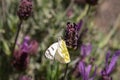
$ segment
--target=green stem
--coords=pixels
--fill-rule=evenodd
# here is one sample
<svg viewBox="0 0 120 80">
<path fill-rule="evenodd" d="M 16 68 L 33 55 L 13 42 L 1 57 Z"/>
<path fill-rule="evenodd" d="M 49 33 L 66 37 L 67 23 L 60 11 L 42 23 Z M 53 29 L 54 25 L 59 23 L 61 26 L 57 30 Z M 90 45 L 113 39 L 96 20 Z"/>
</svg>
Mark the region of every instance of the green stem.
<svg viewBox="0 0 120 80">
<path fill-rule="evenodd" d="M 77 22 L 78 22 L 87 15 L 88 15 L 88 14 L 90 10 L 90 5 L 86 5 L 84 10 L 77 19 L 76 23 Z"/>
<path fill-rule="evenodd" d="M 18 30 L 17 28 L 17 31 L 15 39 L 13 46 L 12 53 L 14 53 L 15 48 L 18 37 L 20 32 L 22 23 L 23 21 L 21 19 L 17 26 Z"/>
<path fill-rule="evenodd" d="M 63 79 L 64 80 L 66 80 L 66 78 L 68 67 L 68 63 L 66 64 L 65 73 Z"/>
</svg>

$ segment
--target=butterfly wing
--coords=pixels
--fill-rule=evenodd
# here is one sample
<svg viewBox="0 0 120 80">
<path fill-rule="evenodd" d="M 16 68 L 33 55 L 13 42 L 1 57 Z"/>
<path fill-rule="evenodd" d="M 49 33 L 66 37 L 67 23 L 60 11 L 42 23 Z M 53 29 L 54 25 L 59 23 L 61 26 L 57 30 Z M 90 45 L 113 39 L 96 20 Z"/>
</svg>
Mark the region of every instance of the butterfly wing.
<svg viewBox="0 0 120 80">
<path fill-rule="evenodd" d="M 55 59 L 60 62 L 63 63 L 69 63 L 70 62 L 70 58 L 69 53 L 68 51 L 64 40 L 60 40 L 58 43 L 58 47 L 57 52 L 55 55 Z"/>
<path fill-rule="evenodd" d="M 45 53 L 45 57 L 51 60 L 54 60 L 54 57 L 58 47 L 58 42 L 54 43 L 47 49 Z"/>
</svg>

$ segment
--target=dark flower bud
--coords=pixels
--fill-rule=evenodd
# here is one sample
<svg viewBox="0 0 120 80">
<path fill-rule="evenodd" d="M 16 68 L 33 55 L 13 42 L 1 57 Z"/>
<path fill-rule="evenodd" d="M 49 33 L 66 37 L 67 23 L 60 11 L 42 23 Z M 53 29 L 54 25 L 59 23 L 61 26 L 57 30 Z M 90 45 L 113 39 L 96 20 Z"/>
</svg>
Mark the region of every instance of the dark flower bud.
<svg viewBox="0 0 120 80">
<path fill-rule="evenodd" d="M 18 50 L 14 52 L 13 58 L 13 62 L 12 63 L 14 67 L 18 70 L 23 70 L 27 68 L 29 63 L 29 57 L 27 52 L 22 50 Z"/>
<path fill-rule="evenodd" d="M 17 14 L 19 16 L 20 20 L 25 20 L 29 18 L 31 16 L 32 12 L 32 1 L 30 0 L 21 0 Z"/>
<path fill-rule="evenodd" d="M 86 0 L 86 2 L 90 5 L 97 5 L 98 4 L 98 0 Z"/>
</svg>

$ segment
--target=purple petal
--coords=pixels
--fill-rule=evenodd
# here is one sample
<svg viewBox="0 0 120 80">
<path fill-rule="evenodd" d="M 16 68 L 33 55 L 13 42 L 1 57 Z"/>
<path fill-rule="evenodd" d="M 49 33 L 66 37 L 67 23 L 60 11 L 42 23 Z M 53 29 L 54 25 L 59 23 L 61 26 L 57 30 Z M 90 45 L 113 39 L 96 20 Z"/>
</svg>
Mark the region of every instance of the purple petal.
<svg viewBox="0 0 120 80">
<path fill-rule="evenodd" d="M 25 42 L 29 42 L 30 41 L 30 37 L 29 36 L 25 36 L 24 41 Z"/>
<path fill-rule="evenodd" d="M 84 80 L 86 80 L 83 78 L 87 77 L 85 75 L 85 65 L 83 61 L 80 61 L 78 67 L 80 73 L 83 79 Z"/>
<path fill-rule="evenodd" d="M 30 37 L 28 36 L 26 36 L 23 41 L 22 46 L 21 44 L 21 49 L 23 49 L 27 51 L 28 51 L 29 44 L 30 40 Z"/>
<path fill-rule="evenodd" d="M 92 49 L 92 48 L 91 44 L 87 45 L 82 45 L 81 48 L 81 56 L 85 57 L 91 53 Z"/>
<path fill-rule="evenodd" d="M 85 70 L 86 78 L 87 79 L 89 79 L 89 75 L 92 67 L 92 65 L 88 65 Z"/>
<path fill-rule="evenodd" d="M 120 51 L 116 51 L 112 58 L 110 63 L 106 72 L 108 74 L 110 74 L 113 70 L 117 61 L 120 54 Z"/>
<path fill-rule="evenodd" d="M 81 21 L 77 24 L 77 30 L 78 32 L 81 28 L 83 23 L 83 20 L 79 20 Z"/>
</svg>

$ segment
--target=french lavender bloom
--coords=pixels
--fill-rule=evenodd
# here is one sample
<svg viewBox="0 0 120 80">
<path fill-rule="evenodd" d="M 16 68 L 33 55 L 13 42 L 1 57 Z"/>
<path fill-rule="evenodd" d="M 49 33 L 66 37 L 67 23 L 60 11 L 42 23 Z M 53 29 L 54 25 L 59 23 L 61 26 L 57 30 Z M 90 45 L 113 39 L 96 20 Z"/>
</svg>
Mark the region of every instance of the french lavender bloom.
<svg viewBox="0 0 120 80">
<path fill-rule="evenodd" d="M 18 70 L 23 70 L 27 68 L 29 63 L 29 54 L 28 56 L 29 53 L 23 50 L 19 49 L 20 50 L 16 50 L 13 55 L 13 62 L 12 63 L 14 67 Z"/>
<path fill-rule="evenodd" d="M 65 41 L 68 48 L 72 48 L 76 49 L 78 45 L 79 34 L 78 34 L 80 29 L 81 29 L 83 21 L 82 20 L 76 25 L 75 23 L 71 24 L 70 22 L 67 23 L 67 27 L 65 31 Z"/>
<path fill-rule="evenodd" d="M 81 48 L 81 52 L 80 53 L 81 57 L 77 63 L 73 72 L 73 74 L 75 77 L 79 77 L 80 74 L 81 74 L 82 76 L 85 76 L 83 75 L 82 74 L 84 73 L 81 73 L 82 70 L 83 71 L 85 67 L 86 67 L 87 72 L 89 73 L 88 70 L 89 72 L 91 68 L 93 63 L 94 63 L 94 58 L 92 58 L 88 61 L 91 61 L 89 62 L 89 66 L 87 67 L 85 66 L 85 62 L 86 64 L 85 59 L 91 52 L 92 50 L 92 45 L 90 43 L 86 45 L 82 45 Z M 79 73 L 80 71 L 80 73 L 79 75 Z M 90 79 L 92 80 L 92 78 Z M 90 74 L 88 74 L 88 75 L 89 75 Z M 78 72 L 78 71 L 79 71 L 79 72 Z M 87 74 L 87 73 L 86 73 L 86 74 Z"/>
<path fill-rule="evenodd" d="M 103 80 L 112 80 L 112 77 L 110 75 L 114 69 L 117 62 L 118 58 L 120 55 L 120 50 L 118 51 L 116 51 L 112 57 L 111 60 L 110 59 L 110 55 L 111 57 L 110 53 L 111 54 L 109 50 L 108 53 L 106 55 L 105 66 L 103 70 L 101 71 L 102 79 Z M 109 59 L 110 60 L 110 64 L 109 61 Z"/>
<path fill-rule="evenodd" d="M 39 46 L 37 41 L 35 40 L 30 40 L 30 37 L 28 36 L 26 36 L 23 41 L 22 45 L 20 45 L 20 48 L 24 49 L 25 51 L 29 52 L 30 55 L 36 55 L 38 49 L 38 45 Z"/>
<path fill-rule="evenodd" d="M 90 72 L 92 68 L 92 65 L 90 63 L 87 67 L 85 63 L 86 62 L 80 61 L 78 65 L 78 68 L 82 78 L 82 80 L 94 80 L 94 78 L 96 74 L 96 66 L 95 68 L 94 73 L 91 78 L 90 76 Z"/>
<path fill-rule="evenodd" d="M 81 47 L 81 53 L 80 53 L 83 58 L 84 58 L 90 54 L 92 50 L 92 45 L 90 44 L 84 45 L 84 43 Z"/>
<path fill-rule="evenodd" d="M 20 76 L 19 79 L 20 80 L 32 80 L 29 76 L 23 75 L 24 76 Z"/>
<path fill-rule="evenodd" d="M 30 57 L 29 59 L 30 56 L 28 55 L 35 55 L 37 51 L 38 47 L 38 43 L 35 41 L 30 41 L 30 39 L 27 35 L 24 39 L 22 44 L 18 46 L 20 47 L 16 50 L 15 51 L 13 55 L 13 62 L 12 63 L 14 67 L 18 70 L 23 70 L 27 68 L 29 63 Z M 34 54 L 34 52 L 35 52 L 35 53 Z"/>
<path fill-rule="evenodd" d="M 32 14 L 32 1 L 30 0 L 21 0 L 19 6 L 19 8 L 17 14 L 19 16 L 20 20 L 27 20 Z"/>
</svg>

